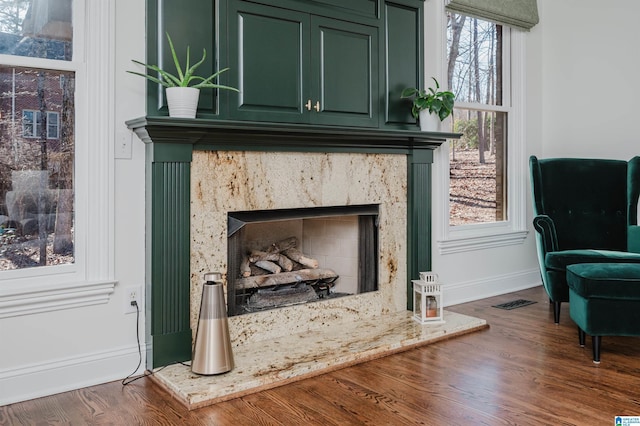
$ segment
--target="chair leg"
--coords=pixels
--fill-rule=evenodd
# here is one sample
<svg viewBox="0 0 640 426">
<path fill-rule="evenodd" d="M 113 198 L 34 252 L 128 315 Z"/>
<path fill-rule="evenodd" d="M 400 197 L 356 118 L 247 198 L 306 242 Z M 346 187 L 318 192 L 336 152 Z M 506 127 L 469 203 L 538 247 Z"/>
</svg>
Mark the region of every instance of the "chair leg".
<svg viewBox="0 0 640 426">
<path fill-rule="evenodd" d="M 592 336 L 593 356 L 593 361 L 596 365 L 600 363 L 600 359 L 601 343 L 602 336 Z"/>
<path fill-rule="evenodd" d="M 585 346 L 586 334 L 579 326 L 578 329 L 579 343 L 580 347 L 584 347 Z"/>
<path fill-rule="evenodd" d="M 560 314 L 561 302 L 557 301 L 555 302 L 553 302 L 554 314 L 554 320 L 555 324 L 559 324 Z"/>
</svg>

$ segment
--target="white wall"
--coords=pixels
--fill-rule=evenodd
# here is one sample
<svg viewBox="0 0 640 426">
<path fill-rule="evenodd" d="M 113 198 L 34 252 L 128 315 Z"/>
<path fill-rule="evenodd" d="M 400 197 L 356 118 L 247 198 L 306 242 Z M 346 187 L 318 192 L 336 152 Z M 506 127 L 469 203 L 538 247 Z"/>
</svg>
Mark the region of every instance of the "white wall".
<svg viewBox="0 0 640 426">
<path fill-rule="evenodd" d="M 546 157 L 574 156 L 628 159 L 640 153 L 640 138 L 636 132 L 640 111 L 636 100 L 640 95 L 640 51 L 637 46 L 640 3 L 633 0 L 599 1 L 562 0 L 538 0 L 543 24 L 542 49 L 544 55 L 541 69 L 543 80 L 541 85 L 542 109 L 542 141 L 536 154 Z"/>
<path fill-rule="evenodd" d="M 0 320 L 0 405 L 123 378 L 137 368 L 138 352 L 136 340 L 136 314 L 123 314 L 124 289 L 130 286 L 144 286 L 144 146 L 137 138 L 133 138 L 131 158 L 115 160 L 115 225 L 114 229 L 115 247 L 115 278 L 118 282 L 107 304 L 6 318 Z M 130 58 L 145 58 L 145 1 L 116 0 L 115 39 L 116 60 L 113 66 L 116 86 L 114 132 L 119 138 L 132 138 L 124 124 L 125 120 L 145 115 L 144 79 L 124 73 L 130 66 Z M 144 330 L 144 314 L 140 329 Z M 141 336 L 144 344 L 144 331 Z"/>
</svg>

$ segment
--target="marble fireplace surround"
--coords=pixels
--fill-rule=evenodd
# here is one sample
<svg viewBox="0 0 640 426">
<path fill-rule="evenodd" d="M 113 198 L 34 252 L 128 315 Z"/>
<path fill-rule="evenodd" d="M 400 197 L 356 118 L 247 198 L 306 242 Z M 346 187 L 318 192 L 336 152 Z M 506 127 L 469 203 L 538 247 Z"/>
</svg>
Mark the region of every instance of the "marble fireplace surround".
<svg viewBox="0 0 640 426">
<path fill-rule="evenodd" d="M 196 328 L 203 273 L 211 271 L 226 273 L 227 211 L 365 204 L 380 204 L 379 259 L 379 291 L 229 318 L 232 344 L 237 346 L 327 326 L 338 320 L 358 321 L 382 315 L 406 312 L 411 303 L 410 279 L 423 270 L 430 270 L 431 204 L 430 198 L 432 150 L 456 134 L 411 131 L 321 127 L 264 123 L 227 122 L 201 119 L 189 120 L 164 117 L 144 117 L 127 123 L 147 145 L 147 317 L 148 367 L 153 368 L 191 359 L 191 342 Z"/>
<path fill-rule="evenodd" d="M 229 317 L 231 340 L 234 347 L 252 342 L 277 338 L 287 335 L 327 327 L 342 321 L 352 322 L 392 312 L 406 310 L 407 301 L 406 286 L 406 245 L 407 237 L 406 156 L 389 154 L 222 151 L 195 151 L 191 165 L 191 329 L 196 330 L 202 289 L 202 275 L 209 271 L 220 271 L 225 276 L 239 271 L 227 271 L 227 215 L 229 211 L 265 210 L 379 204 L 378 291 Z"/>
</svg>

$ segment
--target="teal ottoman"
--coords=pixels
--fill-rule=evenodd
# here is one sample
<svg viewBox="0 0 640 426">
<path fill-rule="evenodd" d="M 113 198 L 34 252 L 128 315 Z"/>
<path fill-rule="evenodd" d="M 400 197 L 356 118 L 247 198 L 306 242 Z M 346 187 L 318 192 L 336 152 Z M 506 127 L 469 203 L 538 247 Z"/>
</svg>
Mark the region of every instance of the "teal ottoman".
<svg viewBox="0 0 640 426">
<path fill-rule="evenodd" d="M 586 263 L 567 266 L 567 281 L 569 289 L 570 316 L 578 327 L 580 345 L 585 346 L 585 334 L 592 335 L 593 357 L 594 363 L 600 363 L 601 336 L 640 336 L 640 264 L 622 263 Z"/>
</svg>

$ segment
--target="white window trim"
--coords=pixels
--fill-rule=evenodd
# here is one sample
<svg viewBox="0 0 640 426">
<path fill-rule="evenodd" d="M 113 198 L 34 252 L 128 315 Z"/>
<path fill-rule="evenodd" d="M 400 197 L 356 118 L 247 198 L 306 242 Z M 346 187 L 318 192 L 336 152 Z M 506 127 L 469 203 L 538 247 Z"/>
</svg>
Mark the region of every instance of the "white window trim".
<svg viewBox="0 0 640 426">
<path fill-rule="evenodd" d="M 525 107 L 526 67 L 525 61 L 526 37 L 524 32 L 512 29 L 510 37 L 510 61 L 511 71 L 510 75 L 511 107 L 508 117 L 507 182 L 507 220 L 493 223 L 449 226 L 449 147 L 446 143 L 436 151 L 434 166 L 434 194 L 435 205 L 442 206 L 442 210 L 434 216 L 434 233 L 438 250 L 441 255 L 506 246 L 523 244 L 528 234 L 526 219 L 527 182 L 528 172 L 525 151 Z M 446 75 L 444 68 L 446 61 L 446 43 L 443 42 L 441 52 L 442 75 Z M 442 20 L 442 35 L 446 30 L 446 18 L 443 4 L 441 12 Z M 491 106 L 492 110 L 503 108 Z"/>
<path fill-rule="evenodd" d="M 107 303 L 115 288 L 114 269 L 114 114 L 114 32 L 115 0 L 88 1 L 74 0 L 73 8 L 74 34 L 74 61 L 62 61 L 4 55 L 0 55 L 0 63 L 11 66 L 61 69 L 76 72 L 76 108 L 75 199 L 75 263 L 71 265 L 50 266 L 0 272 L 0 318 L 94 305 L 98 303 Z"/>
</svg>

